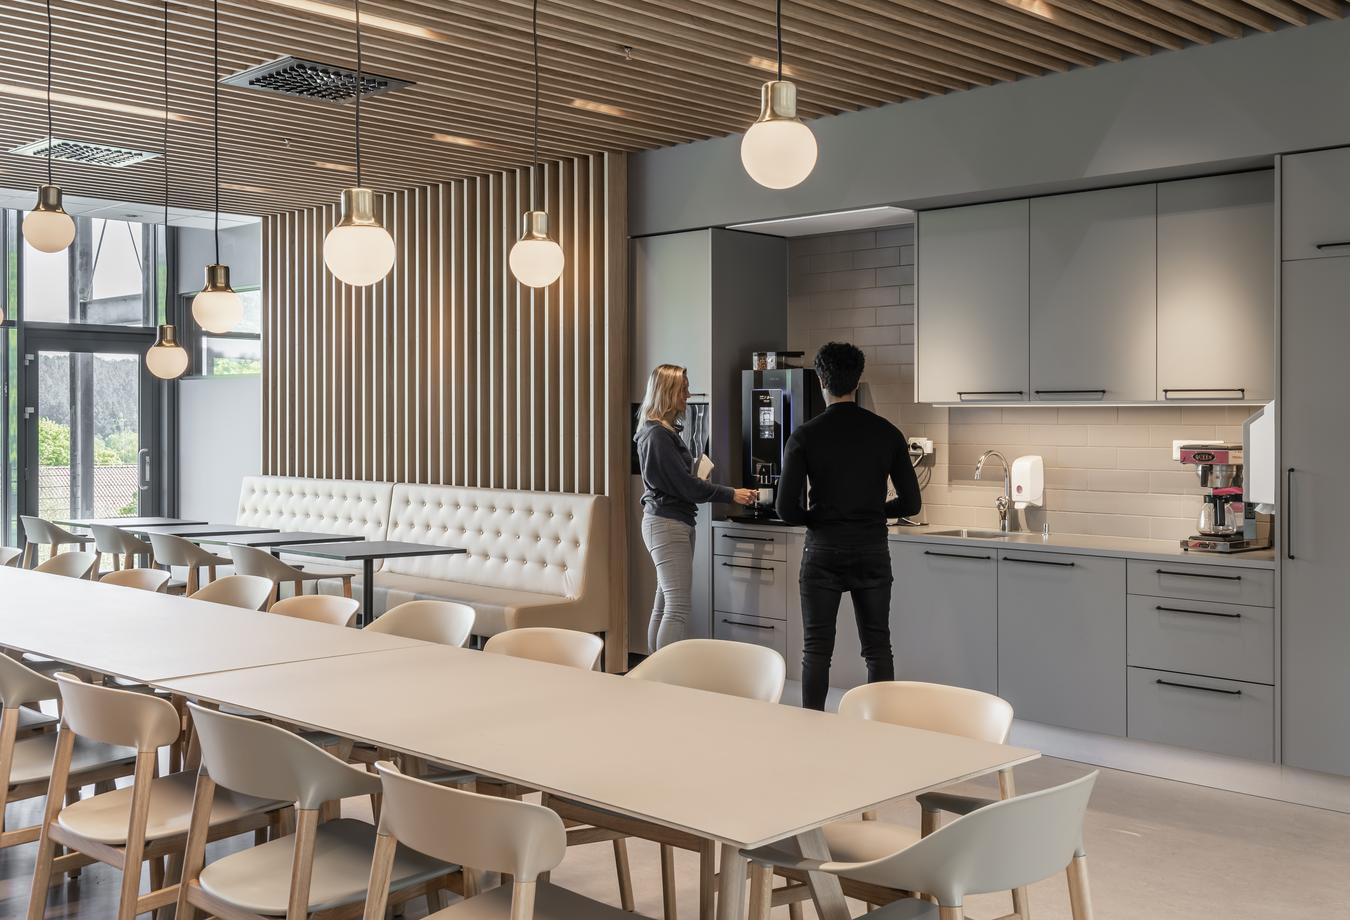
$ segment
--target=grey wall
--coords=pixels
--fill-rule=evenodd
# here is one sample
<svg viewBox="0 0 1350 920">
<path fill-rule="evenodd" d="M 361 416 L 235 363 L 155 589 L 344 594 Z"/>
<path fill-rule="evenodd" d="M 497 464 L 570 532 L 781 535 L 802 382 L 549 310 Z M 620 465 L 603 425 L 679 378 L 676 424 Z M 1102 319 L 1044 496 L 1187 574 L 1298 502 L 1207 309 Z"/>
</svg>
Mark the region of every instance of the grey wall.
<svg viewBox="0 0 1350 920">
<path fill-rule="evenodd" d="M 179 435 L 180 439 L 179 508 L 181 516 L 199 518 L 215 522 L 233 522 L 236 517 L 241 477 L 259 474 L 261 467 L 261 376 L 239 376 L 211 378 L 187 378 L 179 382 Z"/>
<path fill-rule="evenodd" d="M 918 207 L 1218 171 L 1226 167 L 1267 164 L 1275 153 L 1350 143 L 1350 21 L 1337 21 L 1229 41 L 813 121 L 821 152 L 815 173 L 794 190 L 772 191 L 758 187 L 744 173 L 738 156 L 739 135 L 641 153 L 630 158 L 629 231 L 637 235 L 889 203 Z"/>
</svg>

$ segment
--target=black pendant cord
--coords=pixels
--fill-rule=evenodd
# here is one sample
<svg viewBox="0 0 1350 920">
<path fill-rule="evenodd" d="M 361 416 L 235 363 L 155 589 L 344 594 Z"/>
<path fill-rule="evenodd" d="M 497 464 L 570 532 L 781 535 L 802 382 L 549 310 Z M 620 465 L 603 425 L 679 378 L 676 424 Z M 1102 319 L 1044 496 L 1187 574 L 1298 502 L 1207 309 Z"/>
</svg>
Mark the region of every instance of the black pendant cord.
<svg viewBox="0 0 1350 920">
<path fill-rule="evenodd" d="M 355 147 L 356 187 L 362 187 L 361 132 L 361 106 L 364 89 L 360 0 L 355 0 L 356 57 L 357 61 L 356 76 L 355 123 Z"/>
<path fill-rule="evenodd" d="M 539 162 L 540 85 L 538 21 L 538 0 L 533 0 L 532 19 L 533 79 L 533 140 L 530 191 L 530 207 L 532 211 L 537 209 L 536 185 Z"/>
<path fill-rule="evenodd" d="M 782 0 L 776 0 L 776 51 L 777 73 L 777 80 L 781 82 L 783 78 L 782 28 Z"/>
<path fill-rule="evenodd" d="M 213 143 L 214 165 L 214 201 L 215 205 L 214 228 L 215 264 L 220 264 L 219 222 L 220 210 L 220 163 L 219 140 L 219 81 L 218 76 L 219 54 L 219 21 L 218 12 L 219 0 L 213 0 Z"/>
<path fill-rule="evenodd" d="M 170 114 L 169 61 L 169 29 L 170 21 L 169 0 L 164 0 L 163 7 L 163 73 L 164 95 L 163 149 L 162 156 L 164 176 L 164 221 L 166 240 L 169 226 L 170 192 L 169 151 L 170 132 L 169 119 Z"/>
<path fill-rule="evenodd" d="M 53 142 L 52 133 L 53 127 L 52 102 L 53 42 L 51 0 L 45 0 L 47 41 L 46 58 L 46 114 L 48 134 L 47 159 L 47 184 L 51 186 L 53 178 L 52 150 Z"/>
</svg>

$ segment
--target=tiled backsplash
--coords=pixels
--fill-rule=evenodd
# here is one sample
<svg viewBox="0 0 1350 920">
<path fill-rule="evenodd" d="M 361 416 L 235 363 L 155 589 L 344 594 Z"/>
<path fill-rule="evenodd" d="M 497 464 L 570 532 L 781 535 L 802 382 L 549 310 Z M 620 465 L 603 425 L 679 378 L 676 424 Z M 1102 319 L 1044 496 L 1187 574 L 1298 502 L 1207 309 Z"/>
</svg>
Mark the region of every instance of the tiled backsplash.
<svg viewBox="0 0 1350 920">
<path fill-rule="evenodd" d="M 1046 472 L 1045 508 L 1018 512 L 1021 528 L 1039 531 L 1046 522 L 1052 531 L 1172 540 L 1193 534 L 1201 493 L 1194 472 L 1171 461 L 1171 441 L 1182 438 L 1240 440 L 1246 407 L 1113 407 L 938 408 L 913 404 L 915 319 L 913 226 L 791 239 L 789 246 L 789 347 L 811 353 L 827 340 L 853 341 L 868 355 L 863 402 L 898 425 L 909 436 L 927 436 L 936 443 L 922 518 L 932 524 L 990 527 L 998 525 L 993 503 L 1003 479 L 996 463 L 985 482 L 973 480 L 975 460 L 985 449 L 998 449 L 1011 460 L 1022 454 L 1042 454 Z"/>
</svg>

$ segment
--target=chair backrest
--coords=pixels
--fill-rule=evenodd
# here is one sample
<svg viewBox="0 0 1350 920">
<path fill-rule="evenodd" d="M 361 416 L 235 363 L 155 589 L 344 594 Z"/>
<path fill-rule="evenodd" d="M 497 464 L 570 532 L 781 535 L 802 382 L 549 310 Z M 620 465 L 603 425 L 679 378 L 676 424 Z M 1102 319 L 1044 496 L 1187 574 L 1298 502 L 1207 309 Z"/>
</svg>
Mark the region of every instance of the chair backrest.
<svg viewBox="0 0 1350 920">
<path fill-rule="evenodd" d="M 63 721 L 77 736 L 114 745 L 135 747 L 138 752 L 152 752 L 173 742 L 180 734 L 180 716 L 171 703 L 152 695 L 90 684 L 67 672 L 59 672 L 54 675 L 59 687 Z"/>
<path fill-rule="evenodd" d="M 499 633 L 489 638 L 483 648 L 485 652 L 494 653 L 583 669 L 593 669 L 603 648 L 603 641 L 597 636 L 576 630 L 562 629 L 551 627 L 523 627 Z"/>
<path fill-rule="evenodd" d="M 269 612 L 295 618 L 338 626 L 350 626 L 355 618 L 360 605 L 356 600 L 340 596 L 320 594 L 316 595 L 301 595 L 285 598 L 273 604 Z"/>
<path fill-rule="evenodd" d="M 261 610 L 273 592 L 274 586 L 273 582 L 265 578 L 247 575 L 228 575 L 220 578 L 206 585 L 190 596 L 194 599 L 208 601 L 257 611 Z"/>
<path fill-rule="evenodd" d="M 459 647 L 463 645 L 471 633 L 476 614 L 473 608 L 467 605 L 448 601 L 418 600 L 406 602 L 388 610 L 365 627 L 366 631 L 389 634 L 407 638 Z"/>
<path fill-rule="evenodd" d="M 55 555 L 36 567 L 35 571 L 75 578 L 85 578 L 89 575 L 97 561 L 97 556 L 93 552 L 79 551 L 67 551 Z"/>
<path fill-rule="evenodd" d="M 1097 771 L 1062 785 L 989 804 L 961 817 L 901 851 L 867 863 L 826 863 L 821 869 L 873 884 L 932 894 L 942 906 L 960 907 L 966 896 L 1013 889 L 1029 885 L 1064 870 L 1076 854 L 1082 852 L 1082 827 Z"/>
<path fill-rule="evenodd" d="M 530 882 L 560 864 L 566 851 L 566 832 L 561 819 L 553 810 L 531 803 L 450 788 L 403 775 L 392 763 L 381 761 L 376 764 L 383 790 L 379 832 L 397 839 L 400 843 L 439 860 L 480 870 L 512 875 L 517 881 Z"/>
<path fill-rule="evenodd" d="M 156 564 L 170 566 L 195 566 L 220 564 L 220 558 L 188 540 L 178 536 L 151 532 L 150 537 Z"/>
<path fill-rule="evenodd" d="M 711 639 L 688 639 L 665 646 L 648 657 L 627 674 L 630 679 L 649 680 L 770 702 L 779 702 L 785 682 L 785 664 L 781 655 L 769 648 L 742 642 Z"/>
<path fill-rule="evenodd" d="M 0 708 L 13 709 L 25 704 L 56 698 L 58 694 L 57 684 L 51 679 L 25 666 L 20 661 L 0 653 Z"/>
<path fill-rule="evenodd" d="M 83 538 L 60 526 L 36 516 L 20 515 L 21 520 L 27 542 L 45 545 L 53 545 L 85 542 Z"/>
<path fill-rule="evenodd" d="M 275 557 L 269 552 L 260 548 L 241 545 L 231 545 L 227 548 L 234 563 L 234 571 L 239 574 L 263 577 L 275 582 L 299 579 L 301 571 Z"/>
<path fill-rule="evenodd" d="M 839 715 L 962 736 L 994 743 L 1005 743 L 1013 720 L 1013 708 L 1008 702 L 995 695 L 971 689 L 940 684 L 906 681 L 884 681 L 856 687 L 845 693 L 839 704 Z"/>
<path fill-rule="evenodd" d="M 294 531 L 345 534 L 370 540 L 386 540 L 392 483 L 271 476 L 247 476 L 242 479 L 236 522 L 243 525 L 275 528 L 282 531 Z"/>
<path fill-rule="evenodd" d="M 0 546 L 0 567 L 7 566 L 17 566 L 18 562 L 23 554 L 23 550 L 17 548 L 6 546 Z"/>
<path fill-rule="evenodd" d="M 129 568 L 106 573 L 100 580 L 102 583 L 127 587 L 155 592 L 161 591 L 170 579 L 170 573 L 161 569 Z"/>
<path fill-rule="evenodd" d="M 139 554 L 150 553 L 152 549 L 151 545 L 118 527 L 110 525 L 94 524 L 89 528 L 94 538 L 95 546 L 99 552 L 113 554 Z"/>
<path fill-rule="evenodd" d="M 265 722 L 227 714 L 188 702 L 201 748 L 202 767 L 217 784 L 233 791 L 262 798 L 295 803 L 302 810 L 316 809 L 326 801 L 377 793 L 381 789 L 378 777 L 349 765 L 293 733 Z"/>
</svg>

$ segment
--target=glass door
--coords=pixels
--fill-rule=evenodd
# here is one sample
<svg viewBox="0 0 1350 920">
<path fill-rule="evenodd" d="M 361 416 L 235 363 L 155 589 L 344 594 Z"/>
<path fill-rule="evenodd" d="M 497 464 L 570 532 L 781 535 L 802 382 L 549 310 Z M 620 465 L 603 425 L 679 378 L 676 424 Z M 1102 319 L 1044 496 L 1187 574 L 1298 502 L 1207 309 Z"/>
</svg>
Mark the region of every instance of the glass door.
<svg viewBox="0 0 1350 920">
<path fill-rule="evenodd" d="M 88 334 L 29 331 L 24 346 L 25 402 L 23 409 L 26 452 L 24 510 L 48 520 L 94 517 L 143 516 L 161 513 L 160 463 L 157 450 L 156 381 L 146 372 L 142 356 L 153 340 L 153 333 Z"/>
</svg>

